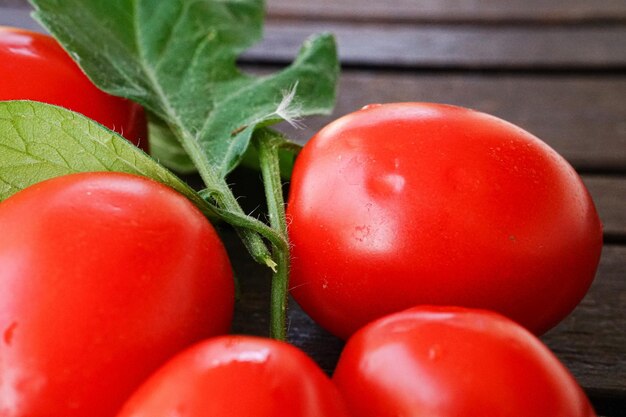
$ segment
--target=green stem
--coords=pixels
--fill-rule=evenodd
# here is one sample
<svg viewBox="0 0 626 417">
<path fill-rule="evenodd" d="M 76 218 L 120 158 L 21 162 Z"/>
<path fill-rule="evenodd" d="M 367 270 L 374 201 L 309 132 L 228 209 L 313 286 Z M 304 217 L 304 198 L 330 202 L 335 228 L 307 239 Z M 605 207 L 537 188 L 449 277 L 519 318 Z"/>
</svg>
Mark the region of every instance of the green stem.
<svg viewBox="0 0 626 417">
<path fill-rule="evenodd" d="M 287 223 L 286 218 L 279 159 L 279 149 L 285 141 L 281 136 L 267 129 L 262 129 L 254 134 L 253 139 L 259 155 L 259 161 L 265 189 L 270 225 L 287 243 Z M 270 324 L 270 336 L 276 339 L 285 340 L 287 335 L 286 320 L 290 257 L 288 244 L 283 247 L 273 244 L 274 259 L 277 264 L 272 278 L 271 289 Z"/>
<path fill-rule="evenodd" d="M 234 218 L 240 218 L 244 217 L 254 220 L 245 214 L 224 178 L 216 171 L 197 141 L 185 130 L 181 129 L 175 124 L 170 124 L 170 127 L 179 139 L 183 147 L 195 165 L 213 200 L 218 209 L 215 210 L 222 219 L 235 227 L 238 234 L 249 252 L 256 262 L 267 266 L 273 269 L 276 265 L 266 245 L 258 232 L 248 227 L 248 223 L 240 222 L 236 224 L 230 221 Z"/>
<path fill-rule="evenodd" d="M 231 212 L 222 209 L 218 207 L 213 207 L 213 211 L 222 219 L 235 227 L 248 229 L 258 234 L 269 241 L 274 246 L 275 246 L 281 250 L 288 250 L 288 243 L 284 236 L 271 227 L 265 224 L 260 221 L 249 216 Z"/>
</svg>

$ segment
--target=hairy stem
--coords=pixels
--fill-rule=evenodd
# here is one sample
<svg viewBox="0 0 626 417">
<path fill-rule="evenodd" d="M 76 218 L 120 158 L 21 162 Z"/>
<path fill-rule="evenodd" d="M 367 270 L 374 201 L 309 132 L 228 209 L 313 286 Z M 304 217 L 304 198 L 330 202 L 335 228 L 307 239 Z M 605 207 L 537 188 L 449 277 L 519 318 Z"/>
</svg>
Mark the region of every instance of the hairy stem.
<svg viewBox="0 0 626 417">
<path fill-rule="evenodd" d="M 279 160 L 279 148 L 285 141 L 279 134 L 267 129 L 260 129 L 253 137 L 254 143 L 257 148 L 264 185 L 270 223 L 271 227 L 288 243 L 284 198 L 283 194 Z M 272 277 L 271 290 L 270 323 L 270 336 L 276 339 L 285 340 L 287 335 L 286 319 L 288 295 L 289 270 L 290 260 L 288 244 L 282 247 L 273 244 L 272 247 L 276 268 Z"/>
<path fill-rule="evenodd" d="M 184 130 L 173 124 L 169 124 L 172 130 L 180 140 L 183 147 L 192 160 L 207 188 L 208 193 L 217 208 L 216 212 L 223 220 L 234 226 L 247 249 L 255 261 L 274 269 L 276 264 L 262 238 L 257 231 L 249 227 L 250 222 L 232 222 L 233 219 L 249 218 L 251 222 L 255 220 L 246 215 L 236 199 L 224 178 L 215 171 L 197 141 Z"/>
</svg>

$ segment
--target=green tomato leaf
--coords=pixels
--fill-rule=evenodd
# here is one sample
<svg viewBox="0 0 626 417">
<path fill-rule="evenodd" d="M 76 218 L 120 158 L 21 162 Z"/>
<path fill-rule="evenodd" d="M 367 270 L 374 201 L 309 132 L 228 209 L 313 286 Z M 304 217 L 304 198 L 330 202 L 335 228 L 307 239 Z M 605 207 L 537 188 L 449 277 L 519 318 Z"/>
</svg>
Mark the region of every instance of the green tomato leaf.
<svg viewBox="0 0 626 417">
<path fill-rule="evenodd" d="M 150 154 L 161 164 L 179 174 L 189 174 L 197 172 L 196 167 L 172 131 L 159 119 L 155 117 L 149 117 Z"/>
<path fill-rule="evenodd" d="M 36 9 L 34 15 L 64 46 L 93 81 L 106 92 L 136 100 L 165 122 L 176 135 L 195 164 L 207 164 L 222 178 L 239 163 L 248 147 L 252 133 L 257 128 L 284 120 L 295 122 L 301 116 L 329 113 L 334 103 L 339 68 L 334 38 L 326 33 L 307 40 L 292 65 L 273 75 L 257 76 L 246 74 L 235 65 L 238 56 L 261 38 L 264 15 L 264 0 L 31 0 Z"/>
<path fill-rule="evenodd" d="M 50 178 L 80 172 L 113 171 L 123 172 L 148 177 L 172 187 L 195 203 L 207 217 L 216 218 L 211 206 L 184 182 L 121 136 L 86 117 L 57 106 L 31 101 L 0 101 L 0 201 L 29 186 Z"/>
</svg>

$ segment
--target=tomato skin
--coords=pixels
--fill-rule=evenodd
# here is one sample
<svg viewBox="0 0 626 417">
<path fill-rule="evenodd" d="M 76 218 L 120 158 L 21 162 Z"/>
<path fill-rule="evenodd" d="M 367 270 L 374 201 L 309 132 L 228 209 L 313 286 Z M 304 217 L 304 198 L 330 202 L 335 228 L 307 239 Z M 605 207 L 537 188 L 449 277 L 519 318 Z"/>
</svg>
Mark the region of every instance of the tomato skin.
<svg viewBox="0 0 626 417">
<path fill-rule="evenodd" d="M 311 317 L 332 333 L 345 338 L 370 321 L 389 313 L 422 304 L 455 305 L 495 310 L 515 320 L 539 335 L 562 320 L 584 296 L 594 278 L 602 246 L 602 228 L 595 207 L 581 179 L 567 162 L 539 139 L 511 124 L 489 115 L 457 107 L 424 103 L 395 103 L 368 107 L 338 119 L 320 131 L 305 146 L 294 166 L 287 212 L 292 246 L 292 295 Z"/>
<path fill-rule="evenodd" d="M 5 417 L 111 417 L 140 383 L 168 358 L 184 348 L 206 337 L 226 333 L 229 329 L 233 311 L 234 293 L 231 267 L 224 248 L 212 226 L 187 199 L 166 186 L 145 178 L 109 172 L 75 174 L 56 178 L 36 184 L 15 194 L 0 204 L 0 337 L 0 416 Z"/>
<path fill-rule="evenodd" d="M 484 310 L 437 306 L 421 306 L 387 316 L 364 327 L 350 338 L 341 356 L 333 378 L 353 414 L 363 417 L 435 416 L 440 417 L 473 416 L 508 417 L 596 417 L 587 398 L 571 374 L 539 340 L 524 328 L 501 315 Z"/>
<path fill-rule="evenodd" d="M 146 116 L 142 107 L 134 102 L 107 94 L 95 86 L 62 48 L 55 39 L 47 35 L 16 28 L 0 26 L 0 100 L 32 100 L 61 106 L 82 114 L 100 123 L 122 135 L 130 141 L 144 150 L 148 149 Z"/>
<path fill-rule="evenodd" d="M 256 337 L 231 335 L 218 337 L 201 342 L 173 358 L 141 386 L 125 405 L 118 417 L 202 417 L 206 416 L 219 417 L 277 417 L 281 416 L 300 417 L 348 417 L 345 405 L 330 380 L 311 359 L 298 349 L 284 342 Z"/>
</svg>

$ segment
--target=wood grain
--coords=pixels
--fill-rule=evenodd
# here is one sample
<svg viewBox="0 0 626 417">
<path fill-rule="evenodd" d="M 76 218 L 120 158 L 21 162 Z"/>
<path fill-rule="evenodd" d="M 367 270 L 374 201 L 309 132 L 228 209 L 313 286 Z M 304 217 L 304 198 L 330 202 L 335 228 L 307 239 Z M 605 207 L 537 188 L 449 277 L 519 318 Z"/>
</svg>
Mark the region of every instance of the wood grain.
<svg viewBox="0 0 626 417">
<path fill-rule="evenodd" d="M 27 0 L 0 0 L 0 7 L 13 8 L 27 8 L 29 7 L 28 2 Z"/>
<path fill-rule="evenodd" d="M 407 73 L 350 70 L 343 72 L 340 83 L 338 102 L 334 113 L 328 117 L 314 117 L 305 119 L 306 129 L 296 130 L 286 126 L 280 128 L 289 136 L 300 142 L 304 142 L 332 119 L 355 110 L 373 102 L 421 101 L 446 103 L 468 107 L 495 115 L 511 122 L 531 132 L 552 146 L 578 169 L 586 172 L 596 170 L 626 172 L 626 77 L 568 76 L 506 75 Z"/>
<path fill-rule="evenodd" d="M 622 244 L 626 243 L 626 180 L 622 177 L 610 177 L 585 175 L 583 180 L 590 192 L 595 203 L 604 228 L 605 238 L 611 241 L 617 240 Z"/>
<path fill-rule="evenodd" d="M 332 32 L 338 40 L 340 58 L 343 64 L 409 68 L 512 69 L 561 69 L 566 67 L 579 70 L 598 69 L 621 69 L 626 67 L 626 25 L 604 26 L 482 26 L 478 25 L 358 23 L 326 21 L 310 21 L 270 20 L 267 25 L 263 42 L 245 54 L 246 59 L 267 62 L 288 62 L 292 60 L 302 42 L 313 33 Z"/>
<path fill-rule="evenodd" d="M 598 1 L 578 0 L 561 1 L 557 0 L 484 0 L 478 1 L 456 0 L 336 0 L 267 0 L 269 15 L 280 16 L 299 17 L 303 16 L 330 19 L 389 20 L 419 22 L 423 21 L 480 22 L 526 21 L 541 22 L 581 22 L 602 20 L 617 21 L 626 19 L 626 3 L 621 0 L 602 0 Z"/>
<path fill-rule="evenodd" d="M 266 0 L 268 16 L 319 18 L 353 20 L 375 20 L 457 22 L 514 22 L 523 21 L 553 23 L 571 22 L 575 23 L 600 21 L 619 22 L 626 19 L 626 4 L 621 0 L 570 0 L 566 1 L 552 0 L 484 0 L 478 1 L 456 0 L 384 0 Z M 29 8 L 27 0 L 0 0 L 0 7 Z"/>
<path fill-rule="evenodd" d="M 557 327 L 543 337 L 544 341 L 570 370 L 596 403 L 606 414 L 618 416 L 626 409 L 626 399 L 623 395 L 626 391 L 626 310 L 624 306 L 626 302 L 626 263 L 626 246 L 604 246 L 600 267 L 595 280 L 590 291 L 575 311 Z"/>
<path fill-rule="evenodd" d="M 286 63 L 292 60 L 304 40 L 314 33 L 333 32 L 338 40 L 340 59 L 344 65 L 359 66 L 376 66 L 419 69 L 468 69 L 531 70 L 560 69 L 618 71 L 626 68 L 626 25 L 596 26 L 506 26 L 397 24 L 383 23 L 379 24 L 323 21 L 303 21 L 295 23 L 289 20 L 270 20 L 267 24 L 263 41 L 244 54 L 244 60 L 256 62 Z M 35 30 L 42 30 L 30 17 L 28 8 L 0 8 L 0 25 L 17 26 Z"/>
</svg>

